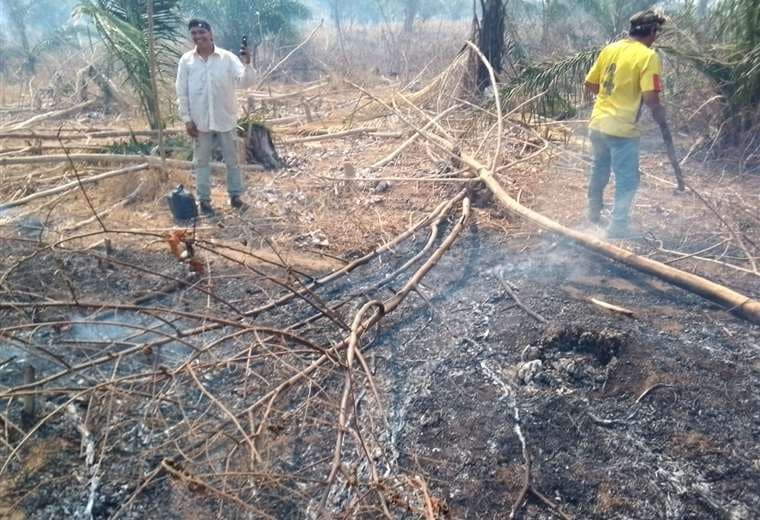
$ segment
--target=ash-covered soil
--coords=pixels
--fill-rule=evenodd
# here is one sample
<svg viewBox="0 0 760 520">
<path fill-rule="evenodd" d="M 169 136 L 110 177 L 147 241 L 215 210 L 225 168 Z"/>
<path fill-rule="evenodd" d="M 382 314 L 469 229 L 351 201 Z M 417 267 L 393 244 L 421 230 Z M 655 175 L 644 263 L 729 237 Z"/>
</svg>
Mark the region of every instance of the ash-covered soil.
<svg viewBox="0 0 760 520">
<path fill-rule="evenodd" d="M 382 440 L 382 467 L 392 474 L 420 475 L 427 482 L 438 513 L 449 518 L 506 518 L 524 483 L 523 450 L 515 427 L 519 425 L 532 461 L 532 486 L 577 519 L 751 519 L 760 516 L 759 392 L 760 388 L 760 330 L 693 295 L 543 235 L 533 236 L 519 250 L 508 236 L 472 224 L 423 280 L 419 295 L 414 294 L 368 338 L 366 353 L 390 426 Z M 10 497 L 20 500 L 16 518 L 71 518 L 81 515 L 90 488 L 79 449 L 83 438 L 77 426 L 83 406 L 44 427 L 21 454 L 25 464 L 3 484 Z M 149 444 L 159 442 L 146 431 L 125 432 L 124 443 L 113 437 L 93 510 L 95 518 L 107 518 L 131 496 L 143 475 L 161 461 L 134 457 Z M 162 476 L 139 496 L 126 518 L 192 518 L 207 517 L 256 518 L 219 505 L 199 487 Z M 334 439 L 334 425 L 326 423 L 311 429 L 293 428 L 284 420 L 270 439 L 287 457 L 272 463 L 274 467 L 308 471 L 309 460 L 328 458 Z M 404 263 L 425 242 L 423 233 L 410 244 L 357 271 L 346 280 L 318 291 L 327 301 L 358 290 Z M 307 518 L 306 503 L 275 483 L 262 489 L 278 518 Z M 531 494 L 517 518 L 542 519 L 557 516 Z M 207 374 L 208 387 L 224 396 L 238 373 L 223 370 Z M 274 324 L 311 314 L 302 302 L 266 318 Z M 508 294 L 501 283 L 509 284 L 525 305 L 548 320 L 546 324 L 528 315 Z M 634 316 L 612 312 L 590 302 L 590 297 L 627 308 Z M 239 303 L 246 298 L 245 286 L 235 281 L 229 300 Z M 377 414 L 368 398 L 357 409 L 363 419 Z M 337 373 L 321 383 L 340 389 L 341 374 Z M 181 293 L 169 297 L 184 305 L 194 302 Z M 190 388 L 185 397 L 201 396 Z M 316 470 L 315 479 L 327 477 Z"/>
<path fill-rule="evenodd" d="M 451 518 L 506 518 L 522 486 L 525 469 L 520 441 L 515 431 L 515 406 L 533 463 L 532 485 L 577 519 L 747 519 L 760 517 L 760 407 L 760 329 L 726 313 L 698 297 L 581 250 L 544 239 L 522 254 L 507 248 L 502 237 L 472 229 L 424 281 L 432 304 L 418 302 L 386 323 L 383 339 L 373 350 L 393 421 L 400 465 L 427 478 L 433 494 L 445 502 Z M 505 292 L 497 278 L 499 271 L 525 304 L 549 320 L 547 326 L 528 316 Z M 518 518 L 556 518 L 546 506 L 530 496 Z M 633 310 L 633 317 L 612 313 L 588 301 L 592 297 Z"/>
</svg>

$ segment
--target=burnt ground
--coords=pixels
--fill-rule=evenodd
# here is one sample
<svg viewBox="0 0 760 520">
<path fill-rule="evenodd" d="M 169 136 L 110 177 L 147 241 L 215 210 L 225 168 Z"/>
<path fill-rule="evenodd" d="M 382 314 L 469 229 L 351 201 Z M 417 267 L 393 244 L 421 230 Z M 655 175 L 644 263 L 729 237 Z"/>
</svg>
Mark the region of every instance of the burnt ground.
<svg viewBox="0 0 760 520">
<path fill-rule="evenodd" d="M 401 465 L 428 478 L 434 494 L 444 500 L 452 518 L 505 518 L 522 485 L 524 470 L 520 443 L 515 431 L 515 403 L 532 458 L 534 485 L 577 518 L 685 519 L 756 518 L 760 513 L 760 450 L 760 417 L 757 399 L 760 382 L 760 331 L 697 297 L 580 250 L 544 239 L 527 253 L 514 252 L 493 234 L 472 229 L 425 280 L 432 305 L 416 305 L 393 319 L 375 352 L 380 380 L 389 395 Z M 551 321 L 547 327 L 527 316 L 504 292 L 494 275 L 497 270 L 517 289 L 522 302 Z M 611 314 L 587 301 L 590 296 L 634 310 L 635 318 Z M 531 498 L 524 518 L 553 518 L 546 507 Z M 669 385 L 656 387 L 636 405 L 637 397 L 656 384 Z"/>
<path fill-rule="evenodd" d="M 442 516 L 453 518 L 506 518 L 522 486 L 525 468 L 516 426 L 516 409 L 533 463 L 533 485 L 577 519 L 751 519 L 760 514 L 760 472 L 758 394 L 760 387 L 760 331 L 700 298 L 549 237 L 533 237 L 521 253 L 503 234 L 471 225 L 423 281 L 422 298 L 415 295 L 380 325 L 366 351 L 389 421 L 386 468 L 425 478 Z M 17 484 L 33 489 L 24 509 L 29 518 L 64 518 L 81 511 L 87 492 L 79 458 L 63 454 L 79 445 L 79 435 L 70 416 L 42 430 L 40 439 L 26 452 L 28 477 Z M 198 492 L 165 480 L 148 489 L 128 518 L 197 518 L 215 514 L 216 507 L 200 505 Z M 121 446 L 117 443 L 101 488 L 95 517 L 108 517 L 135 488 L 129 453 L 138 453 L 128 435 Z M 326 299 L 389 272 L 410 258 L 406 248 L 353 274 L 351 279 L 324 290 Z M 291 464 L 310 443 L 330 447 L 332 428 L 278 439 L 290 443 Z M 280 497 L 275 510 L 279 519 L 307 517 L 302 504 Z M 550 321 L 545 326 L 517 307 L 498 281 L 500 277 L 512 286 L 524 304 Z M 539 519 L 555 517 L 545 505 L 530 497 L 518 518 Z M 633 310 L 633 317 L 612 313 L 588 301 L 592 297 Z M 298 305 L 268 319 L 276 323 L 305 309 Z M 64 485 L 75 474 L 81 485 Z M 425 241 L 419 236 L 414 249 Z"/>
</svg>

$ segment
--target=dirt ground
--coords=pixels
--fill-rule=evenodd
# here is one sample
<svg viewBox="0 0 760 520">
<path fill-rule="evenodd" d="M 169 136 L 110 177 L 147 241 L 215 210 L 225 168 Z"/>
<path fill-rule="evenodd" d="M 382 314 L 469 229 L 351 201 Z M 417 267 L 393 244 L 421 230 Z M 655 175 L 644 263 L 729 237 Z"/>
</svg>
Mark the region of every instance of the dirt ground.
<svg viewBox="0 0 760 520">
<path fill-rule="evenodd" d="M 699 297 L 586 251 L 507 214 L 492 201 L 477 200 L 462 234 L 399 308 L 370 332 L 362 347 L 380 398 L 377 404 L 367 386 L 360 383 L 354 413 L 374 432 L 375 460 L 390 489 L 405 475 L 408 490 L 417 475 L 426 483 L 434 515 L 443 518 L 507 518 L 525 482 L 525 454 L 532 458 L 530 486 L 556 505 L 554 510 L 531 491 L 516 518 L 637 519 L 750 519 L 760 517 L 760 328 Z M 434 176 L 454 169 L 419 142 L 388 167 L 370 171 L 365 168 L 400 145 L 400 139 L 363 135 L 280 147 L 286 169 L 246 174 L 248 211 L 241 215 L 227 208 L 223 178 L 215 176 L 214 201 L 221 215 L 194 228 L 204 275 L 197 277 L 172 255 L 166 236 L 176 228 L 162 198 L 176 183 L 191 184 L 190 174 L 174 171 L 162 182 L 154 171 L 107 181 L 89 190 L 95 208 L 109 207 L 143 183 L 145 188 L 136 201 L 110 213 L 106 225 L 126 232 L 109 235 L 113 252 L 106 256 L 96 222 L 86 224 L 72 240 L 62 231 L 92 215 L 80 192 L 51 205 L 11 211 L 1 229 L 4 299 L 20 302 L 46 300 L 143 304 L 227 317 L 272 300 L 279 292 L 266 284 L 282 274 L 271 265 L 281 260 L 303 276 L 328 274 L 391 240 L 466 185 L 460 182 L 382 180 Z M 110 518 L 174 449 L 161 433 L 172 429 L 173 412 L 166 412 L 161 426 L 140 427 L 113 401 L 113 435 L 107 441 L 93 432 L 103 460 L 96 495 L 84 464 L 85 441 L 79 422 L 92 406 L 63 393 L 40 399 L 52 416 L 15 454 L 4 444 L 0 512 L 10 518 L 84 518 L 88 498 L 93 497 L 92 518 Z M 259 512 L 239 508 L 190 479 L 164 474 L 136 496 L 123 514 L 129 518 L 312 518 L 330 466 L 343 373 L 329 368 L 309 383 L 321 415 L 303 409 L 308 400 L 299 393 L 278 407 L 265 441 L 269 469 L 292 477 L 258 483 L 255 491 L 240 492 Z M 760 285 L 757 274 L 688 256 L 724 240 L 726 229 L 693 193 L 673 195 L 664 155 L 654 146 L 642 155 L 643 182 L 634 212 L 639 238 L 619 243 L 637 253 L 669 261 L 758 298 Z M 570 140 L 552 133 L 550 151 L 500 173 L 500 181 L 524 204 L 567 225 L 599 233 L 583 222 L 587 153 L 577 131 Z M 75 307 L 32 311 L 2 308 L 0 318 L 4 331 L 29 319 L 59 324 L 27 338 L 74 364 L 97 358 L 103 335 L 85 329 L 92 315 Z M 404 277 L 385 280 L 424 247 L 429 235 L 421 231 L 339 281 L 314 290 L 320 301 L 385 299 L 401 287 Z M 733 165 L 689 161 L 685 170 L 696 190 L 721 202 L 719 213 L 730 211 L 734 200 L 757 201 L 760 178 L 730 174 Z M 346 453 L 338 489 L 328 490 L 325 501 L 335 517 L 381 517 L 378 507 L 358 508 L 348 473 L 368 480 L 366 461 Z M 255 323 L 279 328 L 308 318 L 315 310 L 300 300 L 256 317 Z M 0 381 L 6 389 L 22 384 L 23 357 L 9 340 L 0 357 Z M 239 374 L 219 365 L 201 376 L 209 388 L 235 402 Z M 49 186 L 42 181 L 17 182 L 33 171 L 25 166 L 4 167 L 4 198 Z M 328 347 L 343 338 L 341 329 L 325 319 L 294 329 Z M 394 518 L 422 518 L 424 509 L 399 490 Z M 155 340 L 157 332 L 138 334 L 115 330 L 109 341 L 130 343 Z M 107 381 L 106 373 L 83 372 L 64 381 L 79 388 L 87 379 Z M 728 243 L 718 261 L 739 265 L 743 250 Z M 438 246 L 460 216 L 457 203 L 433 243 Z M 262 389 L 278 383 L 276 369 L 262 361 Z M 181 363 L 187 353 L 176 341 L 162 363 Z M 534 145 L 506 149 L 503 164 L 530 153 Z M 169 390 L 164 398 L 200 402 L 202 394 Z M 359 306 L 353 302 L 334 311 L 348 324 Z M 18 401 L 4 399 L 7 417 L 20 420 Z M 55 372 L 55 362 L 37 364 L 42 376 Z M 345 162 L 355 166 L 357 180 L 344 179 Z M 533 317 L 508 294 L 505 283 L 533 313 Z M 605 309 L 591 299 L 625 308 L 625 313 Z M 231 246 L 222 256 L 203 249 Z M 145 370 L 146 360 L 132 361 L 134 370 Z M 184 317 L 171 328 L 191 325 Z M 745 230 L 754 223 L 735 220 Z M 66 239 L 51 249 L 42 245 Z M 67 341 L 83 350 L 67 350 Z M 94 345 L 86 350 L 88 332 Z"/>
</svg>

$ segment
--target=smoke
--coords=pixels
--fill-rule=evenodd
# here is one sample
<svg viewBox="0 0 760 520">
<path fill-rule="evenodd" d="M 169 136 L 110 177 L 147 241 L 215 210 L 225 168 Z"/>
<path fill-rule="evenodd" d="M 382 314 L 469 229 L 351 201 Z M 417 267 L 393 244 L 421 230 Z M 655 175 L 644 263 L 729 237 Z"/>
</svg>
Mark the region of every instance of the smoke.
<svg viewBox="0 0 760 520">
<path fill-rule="evenodd" d="M 417 21 L 440 20 L 448 20 L 457 21 L 471 17 L 472 4 L 471 0 L 332 0 L 301 0 L 310 9 L 313 19 L 322 19 L 335 21 L 336 13 L 341 17 L 340 24 L 366 24 L 403 23 L 410 14 L 410 6 L 413 6 L 413 19 Z"/>
<path fill-rule="evenodd" d="M 72 24 L 72 13 L 77 4 L 77 0 L 39 0 L 32 2 L 23 2 L 19 0 L 0 0 L 0 38 L 5 46 L 13 46 L 16 39 L 27 37 L 32 46 L 46 40 L 49 35 Z"/>
</svg>

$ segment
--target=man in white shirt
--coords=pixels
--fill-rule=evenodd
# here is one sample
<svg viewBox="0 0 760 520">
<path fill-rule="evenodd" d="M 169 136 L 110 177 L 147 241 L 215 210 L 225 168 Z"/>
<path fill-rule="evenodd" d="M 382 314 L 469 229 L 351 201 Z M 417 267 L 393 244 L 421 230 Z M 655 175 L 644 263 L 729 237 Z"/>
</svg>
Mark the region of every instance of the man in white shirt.
<svg viewBox="0 0 760 520">
<path fill-rule="evenodd" d="M 253 83 L 255 72 L 251 63 L 251 58 L 247 48 L 241 49 L 240 58 L 226 50 L 215 46 L 210 24 L 204 20 L 192 19 L 187 26 L 196 48 L 180 57 L 175 87 L 178 100 L 179 114 L 186 126 L 186 131 L 193 139 L 194 173 L 196 177 L 197 193 L 201 212 L 207 216 L 214 216 L 214 210 L 211 204 L 210 173 L 210 163 L 213 140 L 218 139 L 227 169 L 227 185 L 231 207 L 241 209 L 245 206 L 240 197 L 244 190 L 235 152 L 234 138 L 238 114 L 238 105 L 235 94 L 236 89 L 246 88 Z"/>
</svg>

